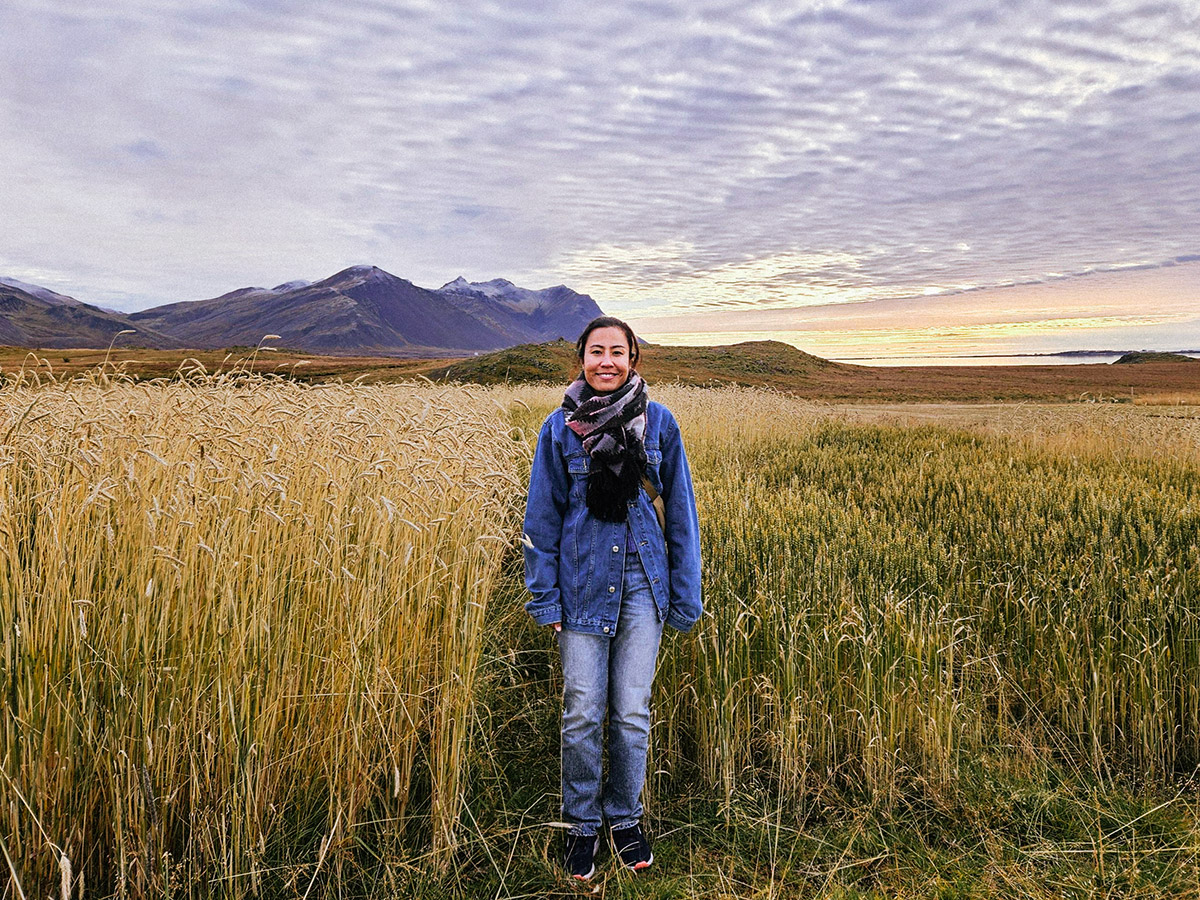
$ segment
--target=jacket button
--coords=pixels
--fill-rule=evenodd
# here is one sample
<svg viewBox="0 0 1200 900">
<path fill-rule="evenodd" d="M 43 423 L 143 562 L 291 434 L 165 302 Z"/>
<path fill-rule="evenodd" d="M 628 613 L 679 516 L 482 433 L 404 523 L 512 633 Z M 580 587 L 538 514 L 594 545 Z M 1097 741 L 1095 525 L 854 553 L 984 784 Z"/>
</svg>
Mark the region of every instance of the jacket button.
<svg viewBox="0 0 1200 900">
<path fill-rule="evenodd" d="M 613 586 L 609 586 L 608 591 L 610 593 L 615 593 L 615 587 Z"/>
<path fill-rule="evenodd" d="M 610 627 L 605 625 L 603 629 L 605 633 L 609 633 L 610 631 Z"/>
<path fill-rule="evenodd" d="M 611 551 L 615 553 L 619 552 L 619 547 L 618 545 L 614 545 Z"/>
</svg>

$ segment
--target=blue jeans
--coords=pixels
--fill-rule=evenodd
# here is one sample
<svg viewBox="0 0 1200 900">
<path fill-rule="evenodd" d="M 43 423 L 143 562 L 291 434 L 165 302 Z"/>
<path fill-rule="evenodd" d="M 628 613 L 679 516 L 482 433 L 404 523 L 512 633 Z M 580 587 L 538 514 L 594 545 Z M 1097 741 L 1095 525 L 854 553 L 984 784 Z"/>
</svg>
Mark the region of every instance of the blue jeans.
<svg viewBox="0 0 1200 900">
<path fill-rule="evenodd" d="M 663 625 L 638 553 L 626 551 L 620 610 L 614 637 L 563 630 L 557 635 L 564 674 L 564 690 L 561 747 L 563 818 L 573 835 L 597 835 L 605 819 L 612 828 L 638 823 L 643 813 L 640 796 L 645 779 L 650 722 L 650 697 Z M 602 737 L 606 709 L 608 714 L 609 778 L 602 785 Z"/>
</svg>

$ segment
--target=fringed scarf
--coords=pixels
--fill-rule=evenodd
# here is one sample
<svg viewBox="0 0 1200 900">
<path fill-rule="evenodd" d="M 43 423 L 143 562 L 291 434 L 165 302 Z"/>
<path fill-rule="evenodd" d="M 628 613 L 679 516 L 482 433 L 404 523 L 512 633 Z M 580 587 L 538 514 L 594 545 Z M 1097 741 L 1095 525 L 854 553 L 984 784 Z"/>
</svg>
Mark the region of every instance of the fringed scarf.
<svg viewBox="0 0 1200 900">
<path fill-rule="evenodd" d="M 597 393 L 581 375 L 568 387 L 563 402 L 567 426 L 579 436 L 592 461 L 587 487 L 586 502 L 591 513 L 604 522 L 623 522 L 627 520 L 628 504 L 638 496 L 647 461 L 644 445 L 646 423 L 647 395 L 645 382 L 633 371 L 624 386 L 610 393 Z"/>
</svg>

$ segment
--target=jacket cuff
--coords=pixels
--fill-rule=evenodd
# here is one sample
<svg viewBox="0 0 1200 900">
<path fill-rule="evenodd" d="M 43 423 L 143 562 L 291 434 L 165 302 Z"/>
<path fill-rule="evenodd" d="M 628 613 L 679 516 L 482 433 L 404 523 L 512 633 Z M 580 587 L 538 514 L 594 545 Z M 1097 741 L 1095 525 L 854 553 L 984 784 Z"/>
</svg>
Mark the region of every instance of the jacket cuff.
<svg viewBox="0 0 1200 900">
<path fill-rule="evenodd" d="M 533 609 L 527 609 L 536 624 L 540 626 L 547 626 L 562 621 L 562 613 L 561 606 L 552 605 Z"/>
<path fill-rule="evenodd" d="M 697 620 L 684 618 L 675 614 L 673 610 L 668 613 L 666 620 L 666 624 L 677 631 L 684 633 L 690 632 L 693 628 Z"/>
</svg>

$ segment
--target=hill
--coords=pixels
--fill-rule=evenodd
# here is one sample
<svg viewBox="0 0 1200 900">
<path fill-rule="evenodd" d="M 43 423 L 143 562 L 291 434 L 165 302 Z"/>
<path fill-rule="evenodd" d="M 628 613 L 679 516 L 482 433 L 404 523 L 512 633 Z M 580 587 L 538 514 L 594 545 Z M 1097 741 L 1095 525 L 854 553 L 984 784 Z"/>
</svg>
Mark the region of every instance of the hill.
<svg viewBox="0 0 1200 900">
<path fill-rule="evenodd" d="M 772 341 L 758 341 L 718 347 L 688 347 L 643 345 L 639 369 L 649 381 L 672 382 L 694 385 L 726 383 L 756 386 L 791 386 L 820 378 L 840 370 L 857 370 L 863 368 L 835 363 L 806 353 L 788 344 Z M 487 384 L 549 381 L 565 383 L 575 377 L 579 370 L 573 342 L 560 340 L 547 343 L 522 345 L 466 359 L 433 369 L 426 374 L 433 379 Z"/>
<path fill-rule="evenodd" d="M 1134 351 L 1122 355 L 1112 364 L 1143 364 L 1147 363 L 1184 362 L 1192 363 L 1200 361 L 1185 354 L 1155 351 Z"/>
<path fill-rule="evenodd" d="M 548 382 L 565 382 L 571 380 L 579 370 L 573 343 L 564 339 L 550 342 L 524 344 L 481 355 L 474 356 L 432 369 L 425 374 L 431 379 L 482 384 Z"/>
</svg>

